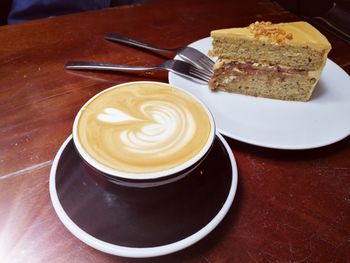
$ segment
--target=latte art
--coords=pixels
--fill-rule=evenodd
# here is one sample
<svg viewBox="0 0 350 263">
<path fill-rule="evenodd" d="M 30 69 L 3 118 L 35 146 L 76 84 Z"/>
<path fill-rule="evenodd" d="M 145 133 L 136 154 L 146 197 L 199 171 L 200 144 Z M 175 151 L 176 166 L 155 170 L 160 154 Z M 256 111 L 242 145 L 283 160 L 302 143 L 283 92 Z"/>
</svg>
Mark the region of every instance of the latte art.
<svg viewBox="0 0 350 263">
<path fill-rule="evenodd" d="M 113 108 L 106 108 L 103 113 L 97 115 L 97 118 L 101 121 L 109 123 L 116 123 L 125 121 L 136 120 L 138 120 L 117 109 Z"/>
<path fill-rule="evenodd" d="M 194 158 L 208 143 L 213 132 L 212 124 L 205 109 L 200 103 L 184 92 L 166 85 L 145 83 L 122 86 L 102 93 L 82 108 L 78 121 L 77 130 L 79 141 L 87 154 L 99 163 L 112 169 L 125 173 L 153 173 L 173 168 Z"/>
<path fill-rule="evenodd" d="M 120 134 L 121 147 L 125 147 L 130 152 L 141 154 L 162 154 L 169 155 L 173 154 L 183 147 L 193 138 L 195 130 L 195 124 L 192 114 L 185 108 L 181 108 L 178 106 L 171 103 L 160 101 L 152 101 L 141 104 L 139 110 L 143 115 L 145 119 L 134 119 L 138 128 L 137 130 L 129 129 L 124 130 Z"/>
</svg>

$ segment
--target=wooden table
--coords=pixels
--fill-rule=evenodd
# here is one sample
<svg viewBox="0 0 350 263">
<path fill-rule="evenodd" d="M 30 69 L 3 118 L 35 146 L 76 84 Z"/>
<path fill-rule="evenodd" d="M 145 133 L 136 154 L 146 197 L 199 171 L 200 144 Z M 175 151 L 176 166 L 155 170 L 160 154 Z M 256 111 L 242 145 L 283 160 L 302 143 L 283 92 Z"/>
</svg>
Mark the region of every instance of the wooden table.
<svg viewBox="0 0 350 263">
<path fill-rule="evenodd" d="M 165 0 L 39 20 L 22 24 L 0 27 L 0 262 L 204 262 L 350 262 L 350 137 L 332 145 L 312 150 L 289 151 L 275 150 L 257 147 L 226 138 L 236 157 L 239 171 L 239 183 L 234 203 L 224 221 L 208 236 L 194 245 L 180 252 L 155 259 L 139 260 L 117 257 L 102 253 L 86 245 L 71 234 L 59 220 L 51 204 L 48 187 L 50 169 L 56 152 L 65 139 L 70 135 L 74 116 L 85 101 L 98 92 L 110 86 L 128 81 L 143 80 L 167 81 L 167 73 L 143 74 L 138 75 L 66 71 L 63 66 L 69 59 L 91 60 L 134 65 L 153 64 L 163 61 L 163 57 L 106 41 L 102 37 L 109 32 L 118 32 L 159 46 L 172 47 L 183 46 L 208 35 L 211 30 L 219 28 L 245 26 L 257 20 L 277 22 L 300 20 L 295 16 L 267 0 L 225 1 L 197 0 Z M 350 73 L 350 46 L 327 32 L 323 32 L 334 47 L 328 57 Z"/>
</svg>

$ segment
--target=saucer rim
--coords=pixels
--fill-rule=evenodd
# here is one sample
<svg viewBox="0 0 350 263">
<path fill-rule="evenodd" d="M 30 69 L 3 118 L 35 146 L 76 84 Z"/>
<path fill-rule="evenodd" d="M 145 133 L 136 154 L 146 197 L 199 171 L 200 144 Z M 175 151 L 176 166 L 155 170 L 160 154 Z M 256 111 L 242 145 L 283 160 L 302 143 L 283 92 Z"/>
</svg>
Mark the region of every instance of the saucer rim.
<svg viewBox="0 0 350 263">
<path fill-rule="evenodd" d="M 55 211 L 60 220 L 67 229 L 78 239 L 88 245 L 100 251 L 113 255 L 132 258 L 146 258 L 160 256 L 170 254 L 184 249 L 194 244 L 209 234 L 223 219 L 229 210 L 233 202 L 236 193 L 238 180 L 238 173 L 236 161 L 232 151 L 225 139 L 218 131 L 216 135 L 220 140 L 224 146 L 230 160 L 231 166 L 231 184 L 229 192 L 224 203 L 218 213 L 204 226 L 196 232 L 182 239 L 175 242 L 159 246 L 149 247 L 130 247 L 117 245 L 100 240 L 86 232 L 73 222 L 71 218 L 65 212 L 59 200 L 56 188 L 56 175 L 57 167 L 62 155 L 68 144 L 72 139 L 72 135 L 69 136 L 60 147 L 55 157 L 50 171 L 49 186 L 50 197 Z"/>
</svg>

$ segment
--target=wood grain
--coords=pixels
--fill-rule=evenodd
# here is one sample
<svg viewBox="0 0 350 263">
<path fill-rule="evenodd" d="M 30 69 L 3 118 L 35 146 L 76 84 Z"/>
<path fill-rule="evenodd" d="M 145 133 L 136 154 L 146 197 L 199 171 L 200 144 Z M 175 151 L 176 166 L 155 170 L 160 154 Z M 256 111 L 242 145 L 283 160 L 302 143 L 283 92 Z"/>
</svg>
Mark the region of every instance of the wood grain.
<svg viewBox="0 0 350 263">
<path fill-rule="evenodd" d="M 277 22 L 301 20 L 268 0 L 224 1 L 198 0 L 165 0 L 39 20 L 20 24 L 0 27 L 0 258 L 1 262 L 326 262 L 347 262 L 350 252 L 349 240 L 350 232 L 350 137 L 330 146 L 304 151 L 280 151 L 251 146 L 226 137 L 237 159 L 239 174 L 239 184 L 234 204 L 226 218 L 212 234 L 188 249 L 171 255 L 154 259 L 134 260 L 111 256 L 92 249 L 74 237 L 59 220 L 54 211 L 49 197 L 48 186 L 50 168 L 57 150 L 70 133 L 74 116 L 85 101 L 98 92 L 110 86 L 128 81 L 145 80 L 167 81 L 167 73 L 141 74 L 126 74 L 66 71 L 63 66 L 70 59 L 91 60 L 134 65 L 150 65 L 164 61 L 163 57 L 104 40 L 103 36 L 109 32 L 116 32 L 160 46 L 169 47 L 183 46 L 208 35 L 214 29 L 246 25 L 257 20 Z M 349 45 L 324 31 L 333 48 L 329 57 L 349 73 L 350 58 Z"/>
</svg>

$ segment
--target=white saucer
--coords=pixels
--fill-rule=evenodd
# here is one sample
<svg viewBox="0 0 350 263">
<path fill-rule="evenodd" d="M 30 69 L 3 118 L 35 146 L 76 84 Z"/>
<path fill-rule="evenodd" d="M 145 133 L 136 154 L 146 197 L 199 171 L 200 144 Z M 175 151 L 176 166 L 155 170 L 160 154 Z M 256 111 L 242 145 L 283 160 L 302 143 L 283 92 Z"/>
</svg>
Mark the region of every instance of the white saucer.
<svg viewBox="0 0 350 263">
<path fill-rule="evenodd" d="M 68 230 L 79 239 L 95 249 L 114 255 L 138 258 L 160 256 L 181 250 L 195 243 L 210 233 L 221 221 L 227 213 L 233 201 L 237 186 L 237 169 L 235 159 L 229 146 L 221 135 L 217 134 L 213 148 L 206 160 L 192 173 L 179 181 L 163 186 L 145 189 L 141 188 L 130 188 L 109 183 L 104 180 L 83 162 L 76 150 L 71 136 L 63 143 L 54 160 L 50 175 L 50 194 L 53 206 L 59 218 Z"/>
<path fill-rule="evenodd" d="M 207 85 L 196 83 L 170 72 L 169 77 L 169 83 L 182 88 L 188 91 L 203 101 L 212 112 L 219 132 L 234 139 L 251 144 L 265 147 L 281 149 L 307 149 L 319 147 L 334 143 L 350 135 L 350 77 L 343 69 L 328 59 L 320 80 L 310 101 L 304 102 L 285 101 L 255 97 L 223 92 L 211 92 Z M 211 38 L 207 37 L 188 45 L 207 54 L 211 47 Z"/>
</svg>

